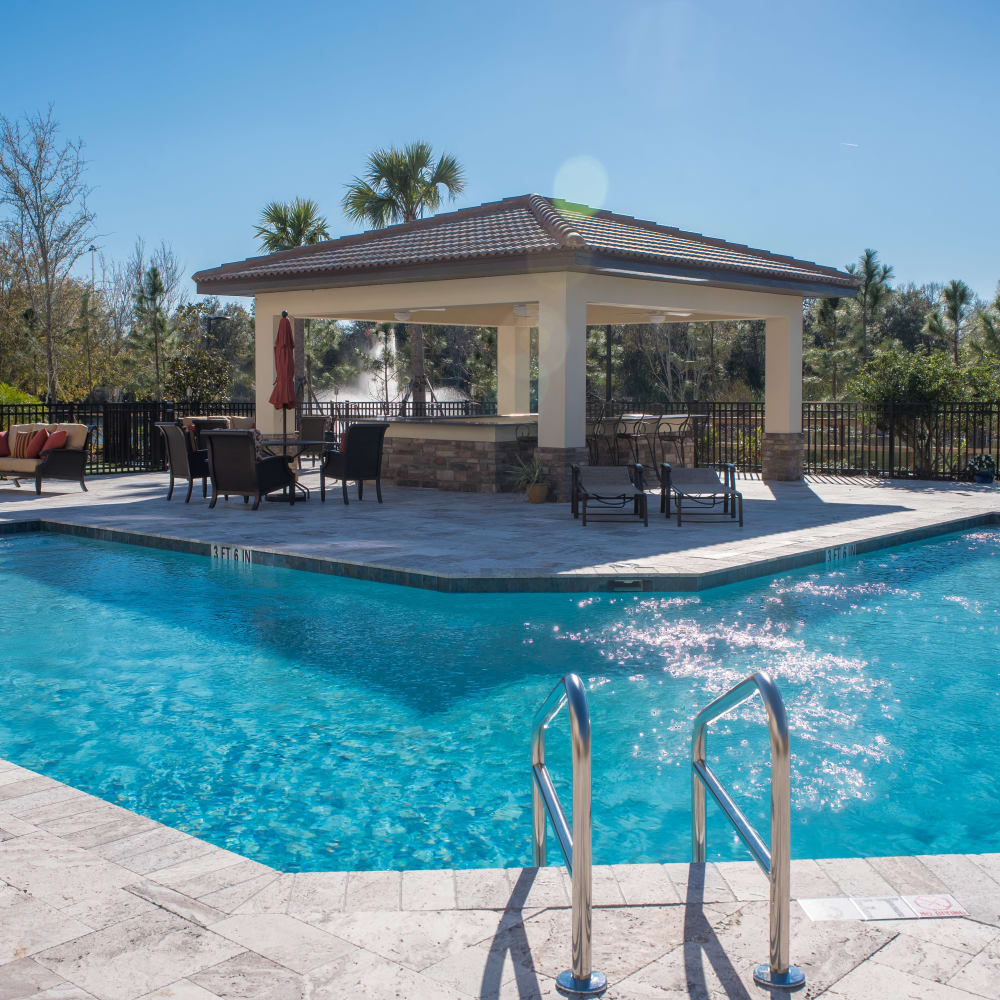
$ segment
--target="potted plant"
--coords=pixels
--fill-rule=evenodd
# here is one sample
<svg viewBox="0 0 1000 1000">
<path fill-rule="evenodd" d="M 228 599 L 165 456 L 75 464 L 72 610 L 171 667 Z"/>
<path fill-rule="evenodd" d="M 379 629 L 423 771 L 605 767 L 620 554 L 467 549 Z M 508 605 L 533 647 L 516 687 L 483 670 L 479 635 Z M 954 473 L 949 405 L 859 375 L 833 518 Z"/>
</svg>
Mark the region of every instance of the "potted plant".
<svg viewBox="0 0 1000 1000">
<path fill-rule="evenodd" d="M 512 469 L 513 488 L 518 491 L 524 490 L 530 503 L 544 503 L 548 496 L 549 487 L 545 481 L 545 468 L 537 456 L 528 461 L 518 458 Z"/>
<path fill-rule="evenodd" d="M 967 467 L 967 472 L 970 473 L 976 483 L 985 484 L 989 484 L 993 483 L 996 475 L 996 465 L 992 456 L 988 454 L 980 454 L 969 460 Z"/>
</svg>

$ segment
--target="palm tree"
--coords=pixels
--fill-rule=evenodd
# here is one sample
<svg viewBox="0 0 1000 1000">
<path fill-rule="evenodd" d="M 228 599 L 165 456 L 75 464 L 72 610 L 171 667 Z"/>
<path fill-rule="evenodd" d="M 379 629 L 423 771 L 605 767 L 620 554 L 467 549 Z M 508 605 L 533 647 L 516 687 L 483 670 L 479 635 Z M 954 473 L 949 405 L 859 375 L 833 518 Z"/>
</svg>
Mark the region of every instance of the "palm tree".
<svg viewBox="0 0 1000 1000">
<path fill-rule="evenodd" d="M 166 288 L 159 267 L 151 266 L 142 276 L 135 294 L 135 311 L 139 325 L 147 335 L 152 335 L 154 359 L 155 389 L 156 400 L 162 403 L 162 389 L 160 355 L 161 347 L 167 331 L 167 317 L 164 305 L 166 297 Z"/>
<path fill-rule="evenodd" d="M 270 253 L 314 245 L 330 238 L 327 221 L 319 212 L 319 205 L 311 199 L 295 198 L 291 203 L 272 201 L 262 209 L 259 222 L 255 227 L 255 235 L 260 242 L 260 249 Z M 304 318 L 293 318 L 294 364 L 297 393 L 305 378 L 306 354 L 306 328 Z"/>
<path fill-rule="evenodd" d="M 316 244 L 330 238 L 326 219 L 319 214 L 319 205 L 311 199 L 296 198 L 288 203 L 275 201 L 267 204 L 261 212 L 260 221 L 255 227 L 255 236 L 260 240 L 260 249 L 270 253 Z"/>
<path fill-rule="evenodd" d="M 966 309 L 972 300 L 972 292 L 968 285 L 962 280 L 952 280 L 942 291 L 945 316 L 950 323 L 952 328 L 954 361 L 957 367 L 959 360 L 959 345 L 961 330 L 961 325 L 965 317 Z"/>
<path fill-rule="evenodd" d="M 370 155 L 364 177 L 357 177 L 348 185 L 343 201 L 344 212 L 351 220 L 367 224 L 376 229 L 395 223 L 409 223 L 423 217 L 425 211 L 436 211 L 442 203 L 442 188 L 450 201 L 465 188 L 464 171 L 456 158 L 448 154 L 442 154 L 435 164 L 431 146 L 424 142 L 413 142 L 400 149 L 393 147 L 377 150 Z M 411 350 L 411 381 L 413 400 L 419 413 L 426 401 L 423 334 L 421 325 L 415 324 L 408 327 Z"/>
<path fill-rule="evenodd" d="M 867 247 L 856 264 L 847 265 L 847 271 L 860 277 L 861 281 L 857 299 L 860 309 L 861 335 L 861 350 L 862 360 L 867 360 L 869 356 L 869 327 L 890 290 L 888 282 L 893 276 L 893 268 L 879 262 L 878 251 Z"/>
<path fill-rule="evenodd" d="M 925 316 L 921 332 L 926 340 L 935 350 L 940 349 L 946 344 L 949 339 L 940 306 L 935 305 Z"/>
</svg>

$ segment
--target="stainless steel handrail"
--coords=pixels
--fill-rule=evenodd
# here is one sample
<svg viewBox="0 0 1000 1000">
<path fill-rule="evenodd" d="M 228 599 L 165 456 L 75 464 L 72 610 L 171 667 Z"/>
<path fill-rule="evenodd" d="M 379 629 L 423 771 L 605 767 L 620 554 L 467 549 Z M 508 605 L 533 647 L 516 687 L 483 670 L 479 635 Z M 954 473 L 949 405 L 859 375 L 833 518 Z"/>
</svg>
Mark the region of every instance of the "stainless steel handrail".
<svg viewBox="0 0 1000 1000">
<path fill-rule="evenodd" d="M 792 990 L 802 987 L 806 981 L 802 970 L 789 964 L 790 872 L 790 740 L 785 706 L 777 687 L 766 672 L 757 672 L 747 677 L 701 711 L 694 720 L 692 744 L 692 821 L 693 862 L 704 863 L 706 859 L 706 810 L 705 787 L 709 790 L 770 881 L 770 924 L 769 963 L 758 965 L 754 971 L 755 982 L 765 987 Z M 760 693 L 767 714 L 771 752 L 770 815 L 770 849 L 706 762 L 706 730 L 708 725 L 756 695 Z"/>
<path fill-rule="evenodd" d="M 557 984 L 563 991 L 583 995 L 602 992 L 607 986 L 607 977 L 591 968 L 592 936 L 592 820 L 591 727 L 585 687 L 579 675 L 569 673 L 555 686 L 535 716 L 532 735 L 533 819 L 533 861 L 537 868 L 546 864 L 546 815 L 551 821 L 572 881 L 572 967 L 557 976 Z M 572 761 L 572 803 L 573 825 L 571 830 L 545 763 L 545 730 L 564 705 L 568 705 L 571 729 Z"/>
</svg>

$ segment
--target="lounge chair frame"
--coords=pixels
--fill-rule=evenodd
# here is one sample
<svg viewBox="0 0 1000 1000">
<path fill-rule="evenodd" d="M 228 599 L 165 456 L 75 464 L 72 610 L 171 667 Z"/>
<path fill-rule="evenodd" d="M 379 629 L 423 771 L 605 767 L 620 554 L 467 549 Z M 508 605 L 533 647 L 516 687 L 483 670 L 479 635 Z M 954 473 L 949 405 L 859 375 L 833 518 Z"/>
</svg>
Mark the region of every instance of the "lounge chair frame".
<svg viewBox="0 0 1000 1000">
<path fill-rule="evenodd" d="M 644 525 L 648 527 L 648 500 L 645 490 L 643 465 L 635 463 L 623 467 L 627 473 L 629 482 L 632 488 L 619 494 L 605 494 L 593 492 L 587 488 L 583 480 L 583 474 L 579 465 L 571 466 L 572 477 L 571 484 L 571 508 L 574 519 L 582 518 L 582 525 L 586 526 L 589 518 L 614 519 L 629 519 L 633 517 L 641 518 Z"/>
<path fill-rule="evenodd" d="M 701 467 L 713 470 L 722 480 L 716 488 L 707 483 L 703 489 L 699 484 L 679 485 L 669 464 L 665 462 L 660 465 L 660 509 L 668 520 L 671 516 L 671 507 L 676 506 L 678 527 L 685 520 L 706 521 L 719 518 L 738 519 L 739 526 L 743 527 L 743 494 L 736 488 L 736 468 L 731 462 Z"/>
</svg>

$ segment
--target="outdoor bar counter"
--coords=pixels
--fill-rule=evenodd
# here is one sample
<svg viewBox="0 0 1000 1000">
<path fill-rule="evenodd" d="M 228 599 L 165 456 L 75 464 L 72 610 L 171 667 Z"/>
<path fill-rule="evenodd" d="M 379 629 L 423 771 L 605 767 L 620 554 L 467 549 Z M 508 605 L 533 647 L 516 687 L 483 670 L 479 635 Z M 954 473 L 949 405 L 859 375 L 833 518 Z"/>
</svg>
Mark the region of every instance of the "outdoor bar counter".
<svg viewBox="0 0 1000 1000">
<path fill-rule="evenodd" d="M 391 421 L 385 440 L 382 477 L 384 482 L 406 486 L 489 493 L 511 490 L 512 469 L 520 458 L 529 462 L 537 445 L 537 414 L 525 413 L 494 416 L 402 418 Z"/>
</svg>

